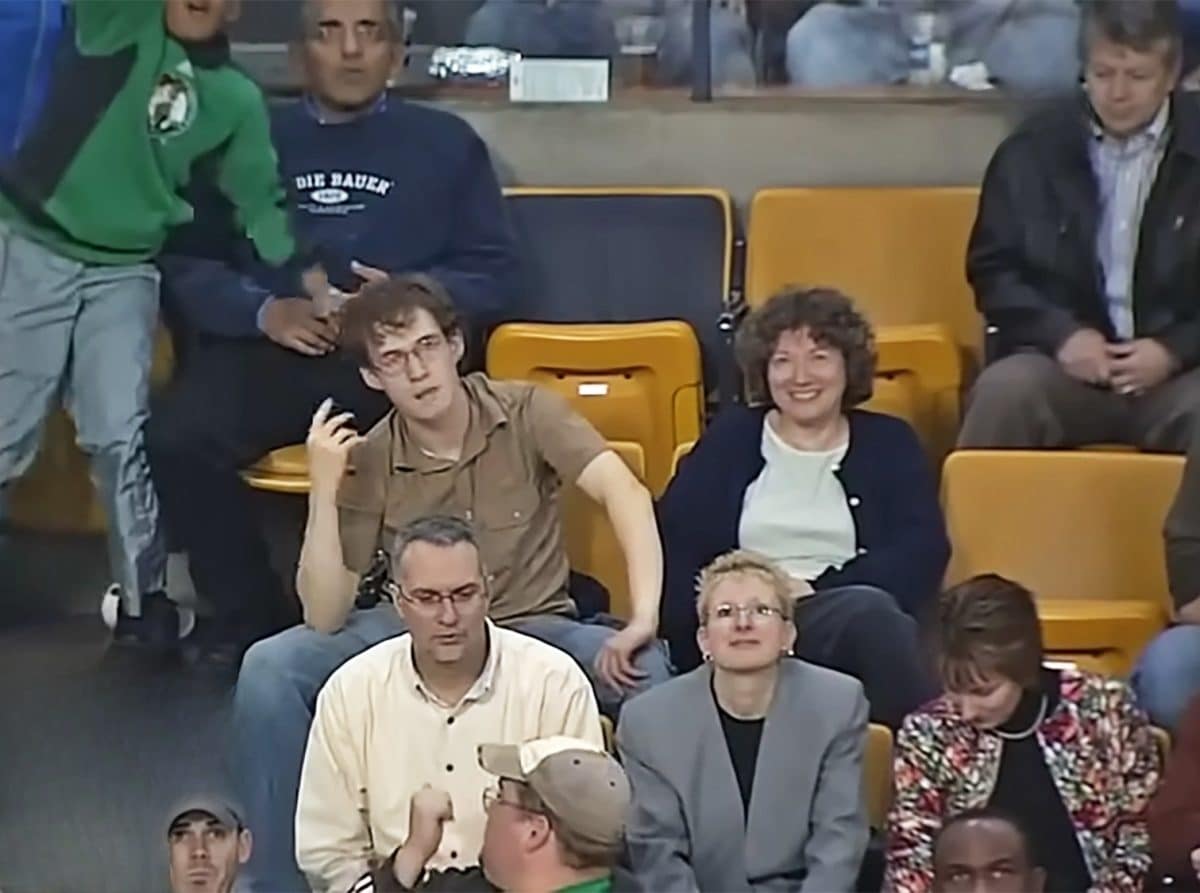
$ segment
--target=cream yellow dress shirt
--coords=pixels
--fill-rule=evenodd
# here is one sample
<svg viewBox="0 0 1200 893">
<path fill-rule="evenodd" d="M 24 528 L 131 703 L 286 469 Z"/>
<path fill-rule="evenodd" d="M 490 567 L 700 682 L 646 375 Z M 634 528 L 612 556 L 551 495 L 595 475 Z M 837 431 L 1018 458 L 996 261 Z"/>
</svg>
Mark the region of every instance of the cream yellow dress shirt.
<svg viewBox="0 0 1200 893">
<path fill-rule="evenodd" d="M 343 893 L 369 868 L 369 861 L 386 859 L 407 838 L 410 798 L 424 783 L 446 790 L 451 798 L 455 818 L 446 824 L 441 846 L 427 867 L 434 870 L 477 865 L 484 829 L 483 791 L 497 781 L 478 767 L 476 748 L 483 743 L 516 743 L 551 735 L 576 736 L 603 746 L 598 707 L 588 678 L 569 654 L 533 638 L 488 623 L 489 655 L 481 676 L 457 705 L 444 704 L 423 687 L 413 661 L 411 635 L 382 642 L 347 662 L 332 675 L 318 696 L 301 775 L 296 821 L 297 862 L 315 890 Z"/>
</svg>

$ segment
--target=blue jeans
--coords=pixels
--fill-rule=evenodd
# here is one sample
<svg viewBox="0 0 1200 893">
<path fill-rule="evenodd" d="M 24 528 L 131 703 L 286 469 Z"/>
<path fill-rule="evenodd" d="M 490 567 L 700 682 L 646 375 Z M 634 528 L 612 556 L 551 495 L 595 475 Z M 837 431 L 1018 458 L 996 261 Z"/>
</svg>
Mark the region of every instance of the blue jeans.
<svg viewBox="0 0 1200 893">
<path fill-rule="evenodd" d="M 1002 6 L 965 2 L 953 11 L 948 48 L 950 66 L 982 60 L 992 77 L 1007 88 L 1019 91 L 1069 90 L 1078 82 L 1079 70 L 1075 49 L 1079 18 L 1075 5 L 1057 0 L 1043 0 L 1032 5 L 1014 7 L 1004 16 Z M 787 36 L 786 63 L 791 83 L 816 88 L 853 87 L 899 83 L 908 77 L 908 39 L 901 19 L 892 8 L 876 6 L 848 6 L 825 2 L 814 6 L 793 25 Z"/>
<path fill-rule="evenodd" d="M 902 610 L 892 594 L 874 586 L 858 584 L 818 591 L 797 601 L 795 621 L 799 633 L 794 653 L 802 659 L 852 676 L 861 682 L 870 707 L 870 720 L 897 729 L 905 716 L 938 694 L 938 686 L 923 659 L 918 622 Z"/>
<path fill-rule="evenodd" d="M 234 694 L 229 762 L 254 840 L 253 854 L 246 871 L 248 889 L 260 893 L 287 893 L 309 889 L 295 863 L 294 821 L 300 772 L 318 690 L 341 664 L 370 647 L 405 632 L 404 622 L 393 605 L 387 602 L 367 610 L 353 611 L 342 630 L 330 636 L 299 625 L 253 645 L 245 655 Z M 616 630 L 562 616 L 540 615 L 505 624 L 570 653 L 590 675 L 603 711 L 612 714 L 623 700 L 619 694 L 596 680 L 591 667 L 602 645 Z M 639 652 L 636 663 L 646 675 L 638 691 L 669 679 L 670 669 L 664 646 L 656 644 Z"/>
<path fill-rule="evenodd" d="M 716 6 L 711 12 L 710 25 L 710 48 L 712 83 L 714 87 L 753 87 L 756 81 L 752 50 L 753 41 L 749 28 L 744 20 L 727 9 Z M 664 19 L 664 32 L 658 48 L 657 61 L 658 83 L 663 86 L 690 86 L 692 75 L 692 22 L 690 6 L 669 6 Z"/>
<path fill-rule="evenodd" d="M 1174 732 L 1191 698 L 1200 696 L 1200 625 L 1182 625 L 1168 629 L 1153 639 L 1140 657 L 1131 679 L 1132 686 L 1141 704 L 1154 724 Z"/>
<path fill-rule="evenodd" d="M 140 596 L 165 589 L 166 555 L 142 432 L 149 413 L 150 376 L 159 308 L 159 273 L 152 264 L 106 265 L 82 263 L 60 255 L 0 223 L 0 492 L 23 474 L 36 458 L 46 418 L 61 396 L 77 428 L 77 442 L 87 455 L 107 513 L 110 569 L 121 588 L 127 612 L 140 615 Z"/>
</svg>

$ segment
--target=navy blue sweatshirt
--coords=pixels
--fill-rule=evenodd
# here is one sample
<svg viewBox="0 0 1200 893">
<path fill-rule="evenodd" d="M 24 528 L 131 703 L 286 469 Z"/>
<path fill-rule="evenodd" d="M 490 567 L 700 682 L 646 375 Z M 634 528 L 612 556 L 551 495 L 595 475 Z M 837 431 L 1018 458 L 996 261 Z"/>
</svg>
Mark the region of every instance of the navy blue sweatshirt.
<svg viewBox="0 0 1200 893">
<path fill-rule="evenodd" d="M 933 472 L 913 430 L 902 419 L 857 409 L 848 414 L 850 433 L 848 449 L 837 475 L 844 488 L 855 527 L 858 555 L 839 569 L 830 568 L 810 583 L 818 590 L 858 584 L 874 585 L 891 593 L 905 612 L 919 619 L 937 594 L 949 559 L 950 549 Z M 734 406 L 722 411 L 708 426 L 658 502 L 657 513 L 664 552 L 665 574 L 660 631 L 670 644 L 673 660 L 681 673 L 698 665 L 700 657 L 696 642 L 695 581 L 700 570 L 718 556 L 737 547 L 745 491 L 765 467 L 761 449 L 762 427 L 769 407 Z"/>
<path fill-rule="evenodd" d="M 352 260 L 393 273 L 424 272 L 446 287 L 471 326 L 486 326 L 501 319 L 513 301 L 518 274 L 515 248 L 487 147 L 467 123 L 448 113 L 382 96 L 374 108 L 349 121 L 323 124 L 314 105 L 307 99 L 276 107 L 272 114 L 273 135 L 296 218 L 297 235 L 317 251 L 333 284 L 348 292 L 362 284 L 349 270 Z M 304 297 L 293 271 L 282 274 L 257 261 L 249 242 L 237 237 L 231 209 L 201 170 L 188 197 L 196 212 L 194 222 L 174 232 L 158 262 L 164 276 L 164 299 L 170 320 L 190 333 L 235 337 L 257 336 L 259 311 L 267 297 Z"/>
</svg>

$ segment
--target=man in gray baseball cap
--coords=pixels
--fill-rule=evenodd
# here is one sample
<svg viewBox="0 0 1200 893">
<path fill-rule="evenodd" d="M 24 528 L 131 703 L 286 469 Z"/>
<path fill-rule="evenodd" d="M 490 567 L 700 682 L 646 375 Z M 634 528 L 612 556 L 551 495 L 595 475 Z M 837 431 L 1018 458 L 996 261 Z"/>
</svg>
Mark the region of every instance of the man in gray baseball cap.
<svg viewBox="0 0 1200 893">
<path fill-rule="evenodd" d="M 624 828 L 630 805 L 630 788 L 623 769 L 609 754 L 588 741 L 558 735 L 517 745 L 485 744 L 478 748 L 479 765 L 497 778 L 497 784 L 481 792 L 487 816 L 479 869 L 425 873 L 425 861 L 439 846 L 443 823 L 453 817 L 451 800 L 446 792 L 427 786 L 415 793 L 410 804 L 410 826 L 406 843 L 382 866 L 353 885 L 351 893 L 386 893 L 417 889 L 431 893 L 488 889 L 529 893 L 631 893 L 641 890 L 634 877 L 617 866 L 624 844 Z"/>
<path fill-rule="evenodd" d="M 220 796 L 205 794 L 183 798 L 170 811 L 167 833 L 171 892 L 176 893 L 231 893 L 235 890 L 238 873 L 250 857 L 252 846 L 251 832 L 243 826 L 239 811 L 231 802 Z"/>
</svg>

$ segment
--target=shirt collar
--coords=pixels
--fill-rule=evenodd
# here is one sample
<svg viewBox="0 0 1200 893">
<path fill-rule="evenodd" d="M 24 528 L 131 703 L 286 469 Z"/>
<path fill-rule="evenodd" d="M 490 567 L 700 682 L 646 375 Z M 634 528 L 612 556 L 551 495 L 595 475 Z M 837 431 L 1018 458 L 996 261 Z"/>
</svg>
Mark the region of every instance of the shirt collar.
<svg viewBox="0 0 1200 893">
<path fill-rule="evenodd" d="M 1156 145 L 1164 136 L 1169 126 L 1171 99 L 1169 95 L 1163 102 L 1150 122 L 1141 130 L 1124 139 L 1119 139 L 1111 136 L 1105 131 L 1094 110 L 1091 111 L 1090 120 L 1091 131 L 1094 138 L 1099 141 L 1106 141 L 1119 144 L 1140 145 Z"/>
<path fill-rule="evenodd" d="M 556 893 L 607 893 L 612 887 L 612 875 L 605 875 L 605 876 L 582 882 L 559 889 Z"/>
<path fill-rule="evenodd" d="M 391 463 L 394 470 L 414 470 L 420 472 L 443 470 L 450 466 L 467 462 L 484 451 L 489 437 L 496 428 L 508 422 L 508 415 L 504 407 L 492 391 L 487 377 L 477 372 L 461 379 L 460 383 L 466 394 L 470 414 L 461 454 L 457 462 L 452 462 L 429 455 L 409 436 L 403 420 L 398 413 L 394 413 L 391 420 Z"/>
<path fill-rule="evenodd" d="M 319 104 L 311 94 L 305 93 L 303 100 L 304 107 L 312 119 L 322 126 L 335 126 L 339 124 L 360 120 L 374 115 L 386 109 L 388 101 L 388 95 L 386 89 L 369 105 L 338 120 L 331 120 L 326 118 Z"/>
<path fill-rule="evenodd" d="M 425 686 L 417 670 L 413 656 L 411 635 L 407 636 L 401 655 L 404 666 L 415 692 L 423 699 L 438 706 L 458 712 L 470 704 L 484 699 L 494 688 L 501 660 L 502 638 L 496 634 L 496 628 L 491 621 L 485 619 L 486 632 L 488 643 L 488 654 L 481 672 L 471 687 L 457 704 L 447 704 Z"/>
</svg>

